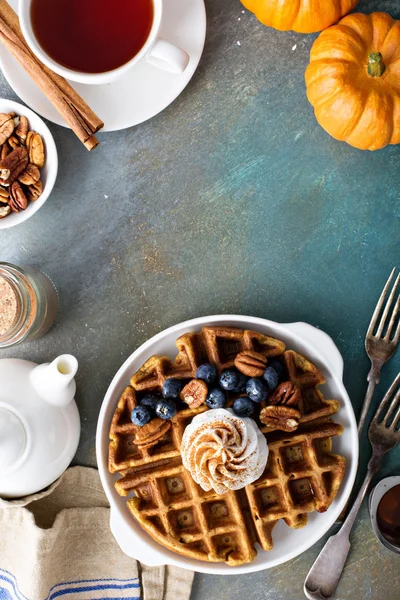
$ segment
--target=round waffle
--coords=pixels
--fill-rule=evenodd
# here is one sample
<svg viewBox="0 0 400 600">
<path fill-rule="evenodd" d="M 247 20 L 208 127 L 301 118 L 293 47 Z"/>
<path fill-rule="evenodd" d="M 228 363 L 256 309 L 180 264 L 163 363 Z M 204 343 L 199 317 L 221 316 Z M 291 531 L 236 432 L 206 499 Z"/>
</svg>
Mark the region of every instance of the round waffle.
<svg viewBox="0 0 400 600">
<path fill-rule="evenodd" d="M 192 558 L 235 565 L 252 561 L 256 555 L 256 541 L 265 551 L 273 548 L 272 529 L 280 518 L 290 527 L 297 528 L 306 526 L 308 512 L 326 510 L 334 499 L 344 474 L 345 458 L 331 453 L 332 437 L 340 435 L 343 429 L 328 419 L 340 408 L 338 401 L 325 399 L 318 388 L 325 380 L 319 370 L 303 356 L 286 348 L 283 342 L 253 331 L 218 327 L 206 327 L 201 332 L 184 334 L 176 342 L 178 353 L 174 361 L 162 356 L 153 356 L 133 375 L 116 408 L 110 430 L 109 471 L 122 474 L 115 486 L 120 495 L 129 496 L 128 505 L 131 514 L 154 539 L 171 550 Z M 135 426 L 130 419 L 130 413 L 144 393 L 160 391 L 166 378 L 193 379 L 199 365 L 211 361 L 220 372 L 233 366 L 236 355 L 244 350 L 253 350 L 267 357 L 278 357 L 285 366 L 288 378 L 301 389 L 300 426 L 294 433 L 288 434 L 268 428 L 269 459 L 263 475 L 255 482 L 236 492 L 231 491 L 221 496 L 212 491 L 204 492 L 182 465 L 181 446 L 183 432 L 194 416 L 207 409 L 206 405 L 181 411 L 169 421 L 150 421 L 148 430 Z"/>
</svg>

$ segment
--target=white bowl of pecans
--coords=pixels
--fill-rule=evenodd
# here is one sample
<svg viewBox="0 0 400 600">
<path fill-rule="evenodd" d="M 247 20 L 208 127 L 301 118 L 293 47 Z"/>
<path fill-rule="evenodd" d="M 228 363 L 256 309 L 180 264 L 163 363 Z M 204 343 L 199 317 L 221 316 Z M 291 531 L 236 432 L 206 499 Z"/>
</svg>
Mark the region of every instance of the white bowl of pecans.
<svg viewBox="0 0 400 600">
<path fill-rule="evenodd" d="M 10 228 L 27 220 L 41 208 L 51 193 L 57 176 L 58 166 L 58 156 L 56 146 L 51 132 L 39 116 L 23 105 L 16 102 L 0 98 L 0 229 Z"/>
</svg>

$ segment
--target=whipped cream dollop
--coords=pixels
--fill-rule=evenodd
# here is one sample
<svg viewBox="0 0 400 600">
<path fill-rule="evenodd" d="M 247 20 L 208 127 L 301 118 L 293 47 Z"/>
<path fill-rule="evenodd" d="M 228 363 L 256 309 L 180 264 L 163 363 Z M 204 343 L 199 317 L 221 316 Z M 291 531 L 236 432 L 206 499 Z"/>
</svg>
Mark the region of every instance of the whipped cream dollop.
<svg viewBox="0 0 400 600">
<path fill-rule="evenodd" d="M 186 428 L 183 436 L 181 452 L 184 467 L 190 472 L 194 480 L 206 491 L 213 489 L 219 494 L 223 494 L 230 490 L 238 490 L 258 479 L 264 471 L 268 457 L 268 446 L 265 438 L 255 422 L 250 418 L 238 417 L 230 409 L 213 409 L 196 416 Z"/>
</svg>

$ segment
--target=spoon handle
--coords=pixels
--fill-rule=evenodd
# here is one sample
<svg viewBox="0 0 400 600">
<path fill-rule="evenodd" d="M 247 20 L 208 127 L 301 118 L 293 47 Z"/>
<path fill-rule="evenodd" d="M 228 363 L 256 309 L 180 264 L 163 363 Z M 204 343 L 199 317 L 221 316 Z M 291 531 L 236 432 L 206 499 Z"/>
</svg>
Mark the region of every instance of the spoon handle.
<svg viewBox="0 0 400 600">
<path fill-rule="evenodd" d="M 366 476 L 360 490 L 352 507 L 339 532 L 329 538 L 310 570 L 304 584 L 304 593 L 309 600 L 328 600 L 332 598 L 341 577 L 350 550 L 350 546 L 349 536 L 368 488 L 375 474 L 379 470 L 380 462 L 376 456 L 371 458 Z"/>
</svg>

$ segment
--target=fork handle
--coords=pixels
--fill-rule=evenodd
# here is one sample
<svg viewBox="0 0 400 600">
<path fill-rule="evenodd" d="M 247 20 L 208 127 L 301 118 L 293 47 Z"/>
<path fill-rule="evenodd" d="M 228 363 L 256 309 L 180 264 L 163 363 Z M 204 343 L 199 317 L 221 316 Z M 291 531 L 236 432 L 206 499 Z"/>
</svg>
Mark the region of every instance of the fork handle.
<svg viewBox="0 0 400 600">
<path fill-rule="evenodd" d="M 304 593 L 309 600 L 329 600 L 333 595 L 336 589 L 342 574 L 350 548 L 349 536 L 368 488 L 375 474 L 380 468 L 382 457 L 376 454 L 371 457 L 366 476 L 353 505 L 339 532 L 329 538 L 310 570 L 304 584 Z"/>
<path fill-rule="evenodd" d="M 358 424 L 358 435 L 360 436 L 364 427 L 368 412 L 373 396 L 376 386 L 379 382 L 380 378 L 380 367 L 373 365 L 372 366 L 367 378 L 369 382 L 365 397 L 362 406 L 362 408 Z"/>
</svg>

